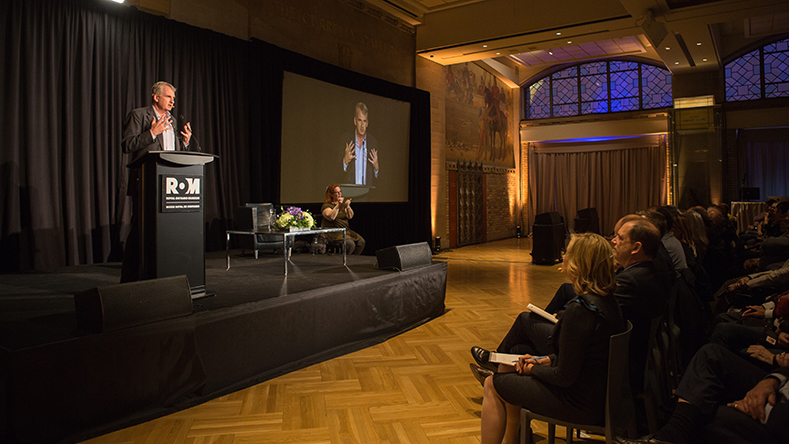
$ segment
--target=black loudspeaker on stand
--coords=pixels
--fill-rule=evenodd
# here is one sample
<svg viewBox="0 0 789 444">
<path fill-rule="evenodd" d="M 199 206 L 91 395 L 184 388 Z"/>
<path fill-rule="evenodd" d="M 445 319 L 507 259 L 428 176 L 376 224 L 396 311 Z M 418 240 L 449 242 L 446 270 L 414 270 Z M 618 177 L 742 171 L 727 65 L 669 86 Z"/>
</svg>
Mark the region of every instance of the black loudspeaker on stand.
<svg viewBox="0 0 789 444">
<path fill-rule="evenodd" d="M 78 329 L 88 332 L 99 333 L 131 327 L 143 324 L 192 314 L 192 301 L 189 283 L 185 275 L 172 277 L 98 287 L 76 294 L 74 298 Z"/>
<path fill-rule="evenodd" d="M 599 219 L 596 208 L 588 208 L 579 210 L 575 219 L 575 233 L 583 233 L 587 232 L 600 234 Z"/>
<path fill-rule="evenodd" d="M 565 248 L 565 231 L 563 219 L 557 212 L 549 212 L 536 215 L 532 231 L 533 244 L 532 253 L 534 264 L 552 265 L 561 259 L 561 255 Z"/>
<path fill-rule="evenodd" d="M 409 244 L 380 249 L 376 251 L 378 269 L 390 269 L 402 271 L 414 267 L 432 265 L 432 253 L 429 245 L 426 241 L 421 243 Z"/>
</svg>

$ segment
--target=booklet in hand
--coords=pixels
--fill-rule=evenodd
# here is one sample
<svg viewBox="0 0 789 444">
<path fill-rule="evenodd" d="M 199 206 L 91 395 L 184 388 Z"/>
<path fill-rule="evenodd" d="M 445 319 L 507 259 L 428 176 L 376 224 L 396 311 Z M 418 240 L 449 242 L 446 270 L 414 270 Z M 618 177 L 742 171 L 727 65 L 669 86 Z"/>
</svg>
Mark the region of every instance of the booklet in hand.
<svg viewBox="0 0 789 444">
<path fill-rule="evenodd" d="M 529 303 L 527 307 L 529 310 L 554 323 L 558 323 L 558 319 L 555 316 L 536 306 L 530 303 Z"/>
</svg>

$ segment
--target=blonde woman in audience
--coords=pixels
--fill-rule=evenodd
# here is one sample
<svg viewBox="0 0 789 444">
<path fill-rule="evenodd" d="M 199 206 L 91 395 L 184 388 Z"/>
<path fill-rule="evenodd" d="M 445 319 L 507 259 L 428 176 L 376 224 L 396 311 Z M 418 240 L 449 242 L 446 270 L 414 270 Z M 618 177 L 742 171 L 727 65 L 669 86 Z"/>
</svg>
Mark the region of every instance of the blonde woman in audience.
<svg viewBox="0 0 789 444">
<path fill-rule="evenodd" d="M 573 236 L 567 250 L 562 269 L 572 284 L 578 296 L 567 304 L 565 311 L 554 328 L 552 337 L 554 353 L 548 356 L 533 356 L 529 354 L 520 357 L 516 364 L 487 378 L 484 385 L 481 432 L 483 444 L 517 443 L 521 406 L 537 413 L 578 423 L 601 423 L 604 418 L 609 341 L 611 336 L 625 330 L 625 324 L 619 306 L 613 295 L 616 284 L 611 244 L 598 234 L 585 233 Z"/>
</svg>

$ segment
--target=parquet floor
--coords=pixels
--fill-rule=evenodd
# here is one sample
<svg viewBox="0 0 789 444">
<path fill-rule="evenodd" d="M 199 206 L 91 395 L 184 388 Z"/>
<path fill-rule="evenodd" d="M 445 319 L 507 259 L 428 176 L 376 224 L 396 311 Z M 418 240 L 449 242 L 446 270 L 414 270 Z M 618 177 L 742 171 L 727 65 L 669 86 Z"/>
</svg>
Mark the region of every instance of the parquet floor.
<svg viewBox="0 0 789 444">
<path fill-rule="evenodd" d="M 446 313 L 441 317 L 378 345 L 300 370 L 168 416 L 86 441 L 91 444 L 149 444 L 172 443 L 205 444 L 292 443 L 421 443 L 442 444 L 479 443 L 482 388 L 469 371 L 470 347 L 474 345 L 495 348 L 517 314 L 524 310 L 529 301 L 544 307 L 564 278 L 558 266 L 531 265 L 531 240 L 524 238 L 499 241 L 442 252 L 433 259 L 448 262 Z M 548 435 L 544 423 L 534 422 L 533 429 L 543 437 Z M 563 436 L 564 430 L 558 427 L 557 436 Z"/>
</svg>

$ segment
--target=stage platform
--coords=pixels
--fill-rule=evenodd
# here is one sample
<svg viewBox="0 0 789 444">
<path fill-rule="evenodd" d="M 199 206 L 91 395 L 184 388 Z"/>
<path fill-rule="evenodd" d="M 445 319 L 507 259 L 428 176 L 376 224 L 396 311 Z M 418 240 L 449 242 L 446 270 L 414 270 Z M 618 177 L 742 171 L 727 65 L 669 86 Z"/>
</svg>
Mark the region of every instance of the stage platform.
<svg viewBox="0 0 789 444">
<path fill-rule="evenodd" d="M 224 252 L 209 253 L 206 260 L 206 289 L 217 296 L 193 300 L 194 314 L 99 334 L 89 334 L 78 330 L 72 295 L 88 289 L 119 283 L 120 264 L 84 265 L 47 272 L 0 275 L 0 419 L 0 443 L 75 442 L 186 408 L 297 369 L 376 344 L 443 314 L 446 288 L 446 262 L 399 272 L 376 270 L 373 256 L 348 256 L 347 266 L 343 266 L 341 255 L 294 254 L 287 277 L 283 275 L 282 256 L 262 254 L 259 259 L 233 251 L 231 270 L 226 270 Z"/>
</svg>

